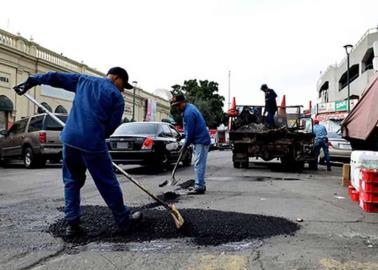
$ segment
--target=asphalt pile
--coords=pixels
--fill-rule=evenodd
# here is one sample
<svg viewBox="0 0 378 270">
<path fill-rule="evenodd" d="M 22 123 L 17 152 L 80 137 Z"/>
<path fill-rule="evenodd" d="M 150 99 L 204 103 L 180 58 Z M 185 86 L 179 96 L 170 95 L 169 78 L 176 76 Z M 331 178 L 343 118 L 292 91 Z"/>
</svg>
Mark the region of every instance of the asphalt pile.
<svg viewBox="0 0 378 270">
<path fill-rule="evenodd" d="M 143 210 L 144 216 L 144 220 L 137 226 L 127 233 L 121 233 L 114 221 L 112 214 L 108 208 L 104 206 L 82 206 L 81 226 L 84 232 L 76 237 L 68 238 L 64 235 L 65 229 L 65 223 L 63 219 L 59 220 L 55 223 L 49 226 L 48 230 L 54 237 L 60 237 L 67 242 L 80 245 L 92 242 L 112 242 L 116 243 L 135 242 L 142 242 L 160 239 L 174 239 L 181 238 L 197 245 L 213 246 L 231 242 L 238 242 L 244 240 L 261 239 L 279 235 L 293 235 L 299 228 L 298 224 L 283 218 L 223 211 L 196 209 L 179 209 L 186 222 L 180 230 L 176 229 L 173 220 L 168 211 L 160 209 L 147 209 Z"/>
</svg>

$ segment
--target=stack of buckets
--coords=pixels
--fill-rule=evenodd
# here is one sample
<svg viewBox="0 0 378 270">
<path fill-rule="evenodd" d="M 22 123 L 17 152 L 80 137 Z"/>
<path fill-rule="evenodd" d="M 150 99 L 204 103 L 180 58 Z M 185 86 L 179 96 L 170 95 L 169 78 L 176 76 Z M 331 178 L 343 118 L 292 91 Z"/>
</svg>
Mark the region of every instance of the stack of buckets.
<svg viewBox="0 0 378 270">
<path fill-rule="evenodd" d="M 352 201 L 359 202 L 360 207 L 366 212 L 378 212 L 378 152 L 370 151 L 353 151 L 351 157 L 351 183 L 348 188 L 348 192 L 352 200 Z"/>
</svg>

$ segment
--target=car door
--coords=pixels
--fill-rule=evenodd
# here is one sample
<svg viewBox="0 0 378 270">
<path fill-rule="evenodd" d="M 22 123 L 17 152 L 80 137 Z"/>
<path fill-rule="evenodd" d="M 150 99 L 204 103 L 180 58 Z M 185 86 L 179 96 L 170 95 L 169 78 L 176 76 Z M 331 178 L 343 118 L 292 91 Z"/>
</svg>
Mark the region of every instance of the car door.
<svg viewBox="0 0 378 270">
<path fill-rule="evenodd" d="M 25 130 L 28 119 L 24 119 L 14 123 L 12 127 L 9 129 L 8 134 L 6 138 L 4 138 L 4 141 L 0 146 L 2 152 L 2 156 L 7 158 L 12 157 L 21 156 L 22 152 L 22 145 L 25 132 Z"/>
<path fill-rule="evenodd" d="M 171 125 L 169 127 L 171 131 L 173 138 L 175 138 L 177 144 L 175 144 L 176 148 L 174 152 L 175 152 L 175 155 L 179 156 L 179 152 L 183 146 L 183 142 L 181 142 L 182 138 L 179 132 Z"/>
<path fill-rule="evenodd" d="M 168 124 L 163 124 L 162 127 L 162 136 L 164 139 L 166 149 L 170 154 L 172 158 L 176 158 L 175 157 L 177 154 L 178 143 L 176 138 L 174 138 L 170 128 Z"/>
</svg>

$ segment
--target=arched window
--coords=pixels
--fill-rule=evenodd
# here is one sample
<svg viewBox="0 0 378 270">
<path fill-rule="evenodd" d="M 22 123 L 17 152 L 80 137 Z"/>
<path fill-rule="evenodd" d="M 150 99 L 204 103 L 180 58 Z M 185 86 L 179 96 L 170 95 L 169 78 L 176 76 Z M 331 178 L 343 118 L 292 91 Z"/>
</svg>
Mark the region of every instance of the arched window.
<svg viewBox="0 0 378 270">
<path fill-rule="evenodd" d="M 48 111 L 52 112 L 52 110 L 51 106 L 49 106 L 46 102 L 42 102 L 41 105 L 47 109 Z M 45 111 L 40 108 L 38 108 L 37 112 L 40 113 L 45 113 Z"/>
<path fill-rule="evenodd" d="M 329 87 L 329 83 L 327 80 L 326 83 L 325 81 L 319 90 L 319 99 L 320 97 L 322 102 L 327 102 L 329 101 L 328 92 Z"/>
<path fill-rule="evenodd" d="M 356 64 L 352 66 L 351 66 L 349 70 L 349 83 L 350 83 L 359 77 L 359 66 L 360 65 Z M 340 91 L 345 87 L 348 85 L 347 74 L 347 70 L 341 77 L 339 81 L 339 91 Z"/>
<path fill-rule="evenodd" d="M 67 114 L 67 110 L 61 105 L 58 105 L 55 110 L 55 113 L 58 113 Z"/>
<path fill-rule="evenodd" d="M 366 70 L 373 69 L 373 65 L 374 53 L 373 48 L 369 48 L 366 52 L 363 58 L 362 57 L 361 68 L 361 73 L 364 73 Z"/>
</svg>

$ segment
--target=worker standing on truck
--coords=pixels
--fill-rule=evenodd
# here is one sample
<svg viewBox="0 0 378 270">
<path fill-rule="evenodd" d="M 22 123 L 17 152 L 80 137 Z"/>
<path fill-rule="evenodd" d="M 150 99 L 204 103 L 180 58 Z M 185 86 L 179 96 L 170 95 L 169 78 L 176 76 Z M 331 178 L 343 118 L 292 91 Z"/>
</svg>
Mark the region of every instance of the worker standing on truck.
<svg viewBox="0 0 378 270">
<path fill-rule="evenodd" d="M 194 144 L 195 166 L 194 166 L 196 175 L 194 188 L 190 190 L 189 194 L 204 194 L 206 191 L 205 175 L 206 169 L 207 157 L 211 141 L 209 133 L 207 128 L 206 123 L 202 115 L 199 111 L 194 105 L 187 102 L 183 94 L 178 95 L 173 97 L 170 105 L 176 107 L 178 111 L 183 113 L 183 119 L 185 139 L 185 143 L 184 147 L 188 147 L 192 144 Z"/>
<path fill-rule="evenodd" d="M 139 211 L 131 214 L 129 208 L 124 204 L 122 192 L 112 167 L 112 162 L 108 150 L 105 139 L 111 135 L 120 124 L 124 110 L 124 99 L 121 93 L 125 89 L 133 89 L 128 80 L 128 74 L 123 68 L 115 67 L 109 70 L 106 78 L 95 77 L 82 74 L 51 72 L 44 74 L 37 74 L 29 77 L 24 84 L 24 88 L 16 92 L 22 96 L 26 91 L 35 86 L 43 84 L 64 89 L 75 93 L 71 111 L 60 137 L 63 144 L 63 174 L 65 205 L 66 236 L 73 236 L 81 233 L 80 222 L 80 190 L 85 182 L 87 168 L 88 169 L 101 195 L 110 209 L 121 231 L 127 232 L 132 226 L 142 219 L 142 215 Z"/>
<path fill-rule="evenodd" d="M 267 114 L 266 119 L 266 126 L 269 128 L 274 128 L 275 126 L 274 120 L 274 116 L 277 111 L 277 105 L 276 101 L 277 95 L 273 89 L 268 88 L 267 84 L 262 84 L 260 89 L 265 93 L 265 107 L 263 115 Z"/>
<path fill-rule="evenodd" d="M 314 122 L 313 131 L 315 135 L 315 139 L 314 150 L 316 159 L 315 160 L 316 165 L 315 168 L 316 170 L 318 167 L 318 158 L 320 154 L 320 149 L 323 149 L 324 156 L 326 163 L 328 172 L 329 171 L 331 171 L 330 157 L 329 155 L 328 142 L 327 131 L 325 126 L 320 124 L 318 119 L 314 119 Z"/>
</svg>

